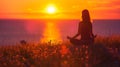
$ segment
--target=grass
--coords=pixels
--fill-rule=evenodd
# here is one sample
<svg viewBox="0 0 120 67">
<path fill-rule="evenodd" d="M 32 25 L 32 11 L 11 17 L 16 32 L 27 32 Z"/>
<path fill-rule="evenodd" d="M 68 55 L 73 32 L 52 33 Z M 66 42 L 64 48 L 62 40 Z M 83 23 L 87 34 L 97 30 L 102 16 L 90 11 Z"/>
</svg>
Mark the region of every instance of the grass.
<svg viewBox="0 0 120 67">
<path fill-rule="evenodd" d="M 119 36 L 115 37 L 97 37 L 94 44 L 95 45 L 85 46 L 84 45 L 80 47 L 76 46 L 74 46 L 68 42 L 66 42 L 58 44 L 54 44 L 54 45 L 49 43 L 41 44 L 34 44 L 30 43 L 22 45 L 23 44 L 10 45 L 4 46 L 0 46 L 0 67 L 91 67 L 89 66 L 96 67 L 119 67 L 120 63 L 120 37 Z"/>
</svg>

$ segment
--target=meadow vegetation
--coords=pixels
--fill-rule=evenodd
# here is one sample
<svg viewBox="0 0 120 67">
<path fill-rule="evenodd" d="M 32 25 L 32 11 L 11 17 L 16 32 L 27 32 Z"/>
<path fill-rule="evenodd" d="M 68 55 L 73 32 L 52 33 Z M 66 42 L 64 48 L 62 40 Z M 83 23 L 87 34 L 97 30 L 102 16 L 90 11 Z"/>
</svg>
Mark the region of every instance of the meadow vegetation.
<svg viewBox="0 0 120 67">
<path fill-rule="evenodd" d="M 85 46 L 86 45 L 80 46 L 75 46 L 73 45 L 68 42 L 58 43 L 57 44 L 53 43 L 43 43 L 45 44 L 37 43 L 38 44 L 32 43 L 18 44 L 14 45 L 0 46 L 0 67 L 91 67 L 119 67 L 120 65 L 120 37 L 118 36 L 113 36 L 111 37 L 97 37 L 94 44 L 93 45 Z"/>
</svg>

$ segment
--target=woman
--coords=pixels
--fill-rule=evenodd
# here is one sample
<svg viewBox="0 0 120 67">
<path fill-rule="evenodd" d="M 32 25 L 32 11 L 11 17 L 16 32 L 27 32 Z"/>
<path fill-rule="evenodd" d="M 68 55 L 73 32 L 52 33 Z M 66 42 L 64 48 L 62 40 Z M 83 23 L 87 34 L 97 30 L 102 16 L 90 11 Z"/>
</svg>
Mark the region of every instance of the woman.
<svg viewBox="0 0 120 67">
<path fill-rule="evenodd" d="M 75 45 L 79 45 L 86 44 L 84 45 L 92 44 L 94 42 L 94 38 L 97 37 L 93 35 L 92 26 L 92 22 L 91 24 L 90 18 L 89 11 L 86 9 L 82 11 L 82 21 L 79 23 L 78 32 L 75 36 L 71 37 L 68 36 L 67 38 L 70 39 L 70 42 Z M 79 36 L 81 36 L 81 38 L 79 39 L 75 39 Z"/>
</svg>

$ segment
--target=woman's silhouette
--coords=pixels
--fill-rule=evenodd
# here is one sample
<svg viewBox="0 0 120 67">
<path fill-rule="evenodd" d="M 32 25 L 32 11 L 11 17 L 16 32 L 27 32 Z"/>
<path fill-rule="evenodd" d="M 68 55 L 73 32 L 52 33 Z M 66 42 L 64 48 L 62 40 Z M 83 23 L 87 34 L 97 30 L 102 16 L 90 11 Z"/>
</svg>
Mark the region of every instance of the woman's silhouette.
<svg viewBox="0 0 120 67">
<path fill-rule="evenodd" d="M 95 35 L 94 37 L 92 29 L 92 24 L 90 20 L 90 18 L 89 11 L 86 9 L 82 11 L 82 20 L 83 21 L 79 22 L 78 32 L 75 36 L 71 37 L 68 36 L 67 38 L 70 39 L 70 42 L 75 45 L 79 45 L 86 44 L 84 45 L 89 44 L 90 44 L 94 42 Z M 80 39 L 76 39 L 80 34 L 81 38 Z"/>
</svg>

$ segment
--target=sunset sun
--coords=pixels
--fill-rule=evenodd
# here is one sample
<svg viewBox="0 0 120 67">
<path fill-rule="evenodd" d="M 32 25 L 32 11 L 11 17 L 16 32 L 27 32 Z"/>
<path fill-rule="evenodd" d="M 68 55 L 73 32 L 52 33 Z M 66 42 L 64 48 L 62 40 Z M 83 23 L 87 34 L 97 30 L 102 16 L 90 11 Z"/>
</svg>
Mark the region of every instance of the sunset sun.
<svg viewBox="0 0 120 67">
<path fill-rule="evenodd" d="M 52 14 L 56 13 L 56 7 L 54 5 L 50 5 L 48 6 L 46 11 L 48 12 L 46 13 Z"/>
</svg>

